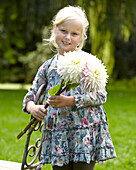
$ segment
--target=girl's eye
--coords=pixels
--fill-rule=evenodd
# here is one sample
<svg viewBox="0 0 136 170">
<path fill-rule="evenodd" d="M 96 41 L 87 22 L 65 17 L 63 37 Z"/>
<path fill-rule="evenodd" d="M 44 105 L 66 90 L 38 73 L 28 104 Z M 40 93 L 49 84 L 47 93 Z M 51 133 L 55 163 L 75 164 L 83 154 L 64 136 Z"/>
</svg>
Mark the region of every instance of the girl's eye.
<svg viewBox="0 0 136 170">
<path fill-rule="evenodd" d="M 61 30 L 61 32 L 65 33 L 66 31 L 65 30 Z"/>
<path fill-rule="evenodd" d="M 79 34 L 77 34 L 77 33 L 73 33 L 74 36 Z"/>
</svg>

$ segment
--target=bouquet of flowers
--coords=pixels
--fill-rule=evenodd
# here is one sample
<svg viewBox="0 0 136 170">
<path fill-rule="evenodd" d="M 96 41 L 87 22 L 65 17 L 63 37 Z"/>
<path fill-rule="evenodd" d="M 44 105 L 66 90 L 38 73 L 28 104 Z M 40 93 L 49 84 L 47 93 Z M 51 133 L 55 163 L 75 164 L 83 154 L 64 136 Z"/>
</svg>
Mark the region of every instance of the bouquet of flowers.
<svg viewBox="0 0 136 170">
<path fill-rule="evenodd" d="M 61 84 L 59 84 L 56 86 L 50 89 L 49 92 L 50 96 L 55 95 L 60 95 L 64 90 L 68 91 L 75 88 L 79 85 L 81 84 L 83 88 L 83 91 L 86 91 L 94 93 L 95 92 L 101 91 L 106 85 L 108 77 L 106 68 L 102 62 L 97 58 L 91 54 L 81 51 L 76 51 L 72 52 L 65 52 L 64 55 L 59 56 L 59 58 L 57 64 L 57 72 L 62 78 Z M 39 121 L 34 118 L 30 121 L 30 122 L 25 128 L 25 129 L 18 134 L 17 139 L 21 138 L 26 131 L 30 128 L 29 133 L 33 133 L 32 132 Z M 46 104 L 45 107 L 46 109 L 48 106 L 48 104 Z"/>
<path fill-rule="evenodd" d="M 81 51 L 76 51 L 72 52 L 64 53 L 64 56 L 60 56 L 58 61 L 57 70 L 58 73 L 66 83 L 69 82 L 83 84 L 83 90 L 86 91 L 90 92 L 90 91 L 94 92 L 103 90 L 103 89 L 106 85 L 108 77 L 106 68 L 102 62 L 97 58 L 91 54 Z"/>
</svg>

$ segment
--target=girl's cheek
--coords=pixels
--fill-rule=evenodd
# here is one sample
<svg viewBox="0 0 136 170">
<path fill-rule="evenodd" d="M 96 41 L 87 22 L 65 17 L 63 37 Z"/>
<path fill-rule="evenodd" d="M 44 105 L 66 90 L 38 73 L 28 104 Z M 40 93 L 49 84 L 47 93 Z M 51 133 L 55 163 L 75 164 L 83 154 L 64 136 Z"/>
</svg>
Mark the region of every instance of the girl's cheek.
<svg viewBox="0 0 136 170">
<path fill-rule="evenodd" d="M 73 42 L 74 40 L 75 44 L 77 44 L 78 45 L 80 41 L 81 40 L 74 39 Z"/>
<path fill-rule="evenodd" d="M 60 31 L 59 30 L 58 36 L 63 36 L 64 33 Z"/>
</svg>

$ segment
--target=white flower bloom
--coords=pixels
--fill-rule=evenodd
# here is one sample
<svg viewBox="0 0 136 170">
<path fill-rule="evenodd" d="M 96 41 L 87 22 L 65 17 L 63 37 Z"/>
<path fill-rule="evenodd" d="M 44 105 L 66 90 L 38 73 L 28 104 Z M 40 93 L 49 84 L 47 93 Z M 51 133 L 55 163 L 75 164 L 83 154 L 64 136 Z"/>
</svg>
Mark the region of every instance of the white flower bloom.
<svg viewBox="0 0 136 170">
<path fill-rule="evenodd" d="M 81 51 L 73 51 L 75 52 L 70 52 L 64 53 L 64 56 L 60 56 L 57 63 L 57 71 L 59 75 L 63 78 L 65 82 L 71 81 L 73 83 L 82 83 L 84 88 L 83 91 L 90 91 L 94 92 L 102 90 L 106 85 L 108 76 L 107 73 L 107 71 L 103 63 L 97 58 L 91 54 Z"/>
<path fill-rule="evenodd" d="M 106 67 L 104 65 L 101 61 L 102 60 L 100 60 L 94 56 L 90 55 L 90 56 L 89 58 L 89 54 L 86 59 L 86 63 L 85 66 L 82 71 L 82 77 L 81 81 L 83 82 L 85 92 L 86 91 L 90 91 L 94 92 L 102 90 L 106 85 L 108 76 L 107 73 Z"/>
<path fill-rule="evenodd" d="M 75 52 L 70 52 L 64 53 L 64 56 L 60 56 L 57 63 L 57 71 L 59 75 L 63 78 L 65 82 L 72 81 L 72 83 L 80 83 L 80 80 L 82 76 L 81 73 L 83 66 L 84 68 L 85 61 L 83 59 L 82 52 L 81 52 L 73 51 Z"/>
</svg>

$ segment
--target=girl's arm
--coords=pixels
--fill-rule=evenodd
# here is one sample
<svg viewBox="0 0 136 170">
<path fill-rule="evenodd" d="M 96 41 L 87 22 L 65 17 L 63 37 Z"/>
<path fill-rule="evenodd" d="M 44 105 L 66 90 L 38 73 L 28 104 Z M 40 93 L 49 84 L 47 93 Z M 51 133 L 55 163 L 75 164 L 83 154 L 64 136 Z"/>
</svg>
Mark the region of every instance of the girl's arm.
<svg viewBox="0 0 136 170">
<path fill-rule="evenodd" d="M 25 106 L 29 103 L 28 102 L 32 101 L 35 105 L 36 103 L 36 95 L 38 90 L 42 83 L 43 84 L 47 84 L 46 74 L 46 70 L 48 66 L 48 61 L 44 63 L 39 69 L 34 79 L 33 83 L 32 88 L 29 89 L 28 92 L 24 98 L 23 103 L 23 111 L 26 113 L 30 113 L 30 109 L 29 109 Z"/>
<path fill-rule="evenodd" d="M 84 94 L 80 94 L 77 92 L 76 91 L 73 95 L 75 98 L 75 105 L 77 109 L 80 108 L 89 107 L 89 106 L 93 107 L 104 104 L 106 102 L 107 98 L 107 93 L 104 89 L 103 91 L 101 91 L 93 93 L 92 92 Z"/>
<path fill-rule="evenodd" d="M 106 102 L 106 98 L 107 92 L 104 90 L 100 92 L 92 93 L 92 92 L 84 94 L 80 94 L 78 91 L 74 91 L 72 92 L 72 96 L 67 96 L 63 95 L 57 96 L 52 96 L 48 98 L 47 103 L 51 105 L 54 108 L 58 108 L 68 106 L 75 106 L 78 110 L 78 108 L 82 108 L 92 106 L 90 107 L 101 105 L 105 103 Z"/>
</svg>

